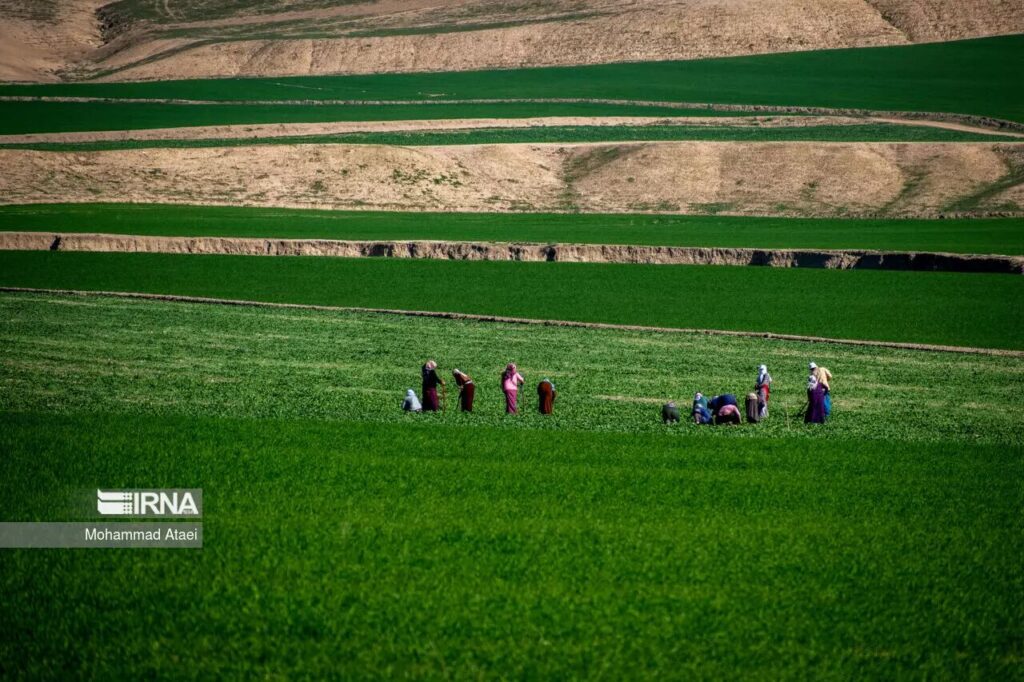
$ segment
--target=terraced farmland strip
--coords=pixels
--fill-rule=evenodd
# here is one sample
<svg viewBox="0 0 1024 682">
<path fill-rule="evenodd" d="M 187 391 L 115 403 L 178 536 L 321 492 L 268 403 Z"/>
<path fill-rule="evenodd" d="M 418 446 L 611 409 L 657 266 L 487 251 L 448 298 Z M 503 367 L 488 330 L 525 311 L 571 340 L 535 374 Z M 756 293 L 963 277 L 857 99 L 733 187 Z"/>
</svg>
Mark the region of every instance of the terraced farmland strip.
<svg viewBox="0 0 1024 682">
<path fill-rule="evenodd" d="M 1019 75 L 1024 69 L 1024 36 L 1016 35 L 951 42 L 905 46 L 802 52 L 688 61 L 609 64 L 592 66 L 436 73 L 271 78 L 220 79 L 126 83 L 97 83 L 0 86 L 0 95 L 57 96 L 86 96 L 120 98 L 167 98 L 221 100 L 292 99 L 300 92 L 303 98 L 357 100 L 374 99 L 559 98 L 570 97 L 631 99 L 754 105 L 795 106 L 962 113 L 1024 122 L 1024 95 L 1019 85 Z"/>
<path fill-rule="evenodd" d="M 660 245 L 669 246 L 786 249 L 865 249 L 899 251 L 1024 255 L 1024 218 L 918 220 L 908 219 L 787 219 L 720 216 L 689 216 L 638 214 L 546 214 L 331 211 L 250 207 L 88 203 L 62 204 L 0 205 L 0 231 L 31 231 L 65 233 L 96 232 L 131 235 L 299 239 L 386 240 L 423 240 Z"/>
<path fill-rule="evenodd" d="M 533 318 L 671 327 L 773 332 L 858 339 L 1024 350 L 1024 278 L 1000 275 L 681 266 L 318 258 L 314 259 L 226 256 L 0 251 L 0 286 L 177 294 L 217 298 L 362 307 L 445 311 Z"/>
</svg>

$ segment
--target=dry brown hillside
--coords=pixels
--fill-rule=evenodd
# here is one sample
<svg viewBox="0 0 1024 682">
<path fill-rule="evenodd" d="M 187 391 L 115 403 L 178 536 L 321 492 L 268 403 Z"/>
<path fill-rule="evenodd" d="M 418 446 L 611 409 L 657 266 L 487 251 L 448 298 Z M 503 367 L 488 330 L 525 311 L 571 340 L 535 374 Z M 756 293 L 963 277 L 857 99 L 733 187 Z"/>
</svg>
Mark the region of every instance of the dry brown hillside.
<svg viewBox="0 0 1024 682">
<path fill-rule="evenodd" d="M 0 151 L 0 201 L 7 203 L 111 201 L 251 205 L 390 210 L 643 212 L 808 216 L 935 216 L 944 212 L 1021 212 L 1024 179 L 1024 145 L 974 143 L 765 143 L 661 142 L 651 143 L 560 145 L 556 144 L 466 145 L 439 147 L 406 147 L 363 145 L 271 145 L 225 148 L 153 149 L 89 152 Z"/>
<path fill-rule="evenodd" d="M 0 9 L 0 80 L 46 80 L 97 77 L 109 80 L 460 70 L 489 67 L 585 64 L 625 61 L 679 59 L 857 46 L 886 45 L 1024 32 L 1024 3 L 1017 0 L 639 0 L 515 0 L 508 2 L 465 0 L 352 2 L 247 0 L 217 4 L 198 0 L 120 0 L 108 4 L 87 0 L 1 0 Z"/>
</svg>

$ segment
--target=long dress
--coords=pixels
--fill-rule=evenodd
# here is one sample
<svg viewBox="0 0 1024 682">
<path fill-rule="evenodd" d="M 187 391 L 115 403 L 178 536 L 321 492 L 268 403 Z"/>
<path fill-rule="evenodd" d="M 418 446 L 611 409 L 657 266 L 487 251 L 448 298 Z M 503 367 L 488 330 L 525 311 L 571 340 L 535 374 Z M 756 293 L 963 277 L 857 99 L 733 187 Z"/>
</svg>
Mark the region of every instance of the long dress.
<svg viewBox="0 0 1024 682">
<path fill-rule="evenodd" d="M 516 372 L 512 375 L 507 372 L 502 374 L 502 389 L 504 393 L 506 401 L 506 414 L 518 414 L 517 403 L 518 386 L 523 383 L 524 379 L 520 373 Z"/>
<path fill-rule="evenodd" d="M 808 406 L 805 415 L 805 423 L 824 423 L 826 419 L 825 406 L 825 389 L 820 383 L 816 387 L 807 391 L 808 397 Z"/>
<path fill-rule="evenodd" d="M 541 414 L 548 415 L 552 414 L 553 410 L 553 405 L 556 395 L 553 385 L 548 381 L 542 381 L 538 386 L 539 410 Z"/>
<path fill-rule="evenodd" d="M 460 409 L 465 412 L 472 412 L 475 393 L 475 384 L 468 375 L 463 374 L 456 376 L 455 380 L 460 389 L 460 394 L 459 399 L 460 405 Z"/>
<path fill-rule="evenodd" d="M 430 411 L 435 412 L 439 410 L 439 402 L 438 398 L 437 387 L 440 383 L 440 378 L 435 369 L 428 369 L 425 365 L 422 369 L 422 379 L 423 411 Z"/>
</svg>

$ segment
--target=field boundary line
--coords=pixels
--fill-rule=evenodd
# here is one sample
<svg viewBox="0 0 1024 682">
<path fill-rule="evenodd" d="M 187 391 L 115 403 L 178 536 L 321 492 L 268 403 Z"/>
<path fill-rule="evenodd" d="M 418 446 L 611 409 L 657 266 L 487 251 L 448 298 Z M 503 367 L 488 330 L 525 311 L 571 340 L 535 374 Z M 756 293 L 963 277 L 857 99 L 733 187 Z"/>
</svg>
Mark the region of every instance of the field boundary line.
<svg viewBox="0 0 1024 682">
<path fill-rule="evenodd" d="M 14 250 L 254 256 L 425 259 L 431 260 L 590 263 L 650 265 L 707 265 L 800 268 L 981 273 L 1024 275 L 1024 256 L 891 251 L 864 249 L 788 249 L 654 245 L 428 240 L 351 240 L 308 238 L 169 236 L 98 233 L 0 231 L 0 250 Z"/>
<path fill-rule="evenodd" d="M 883 348 L 903 350 L 983 355 L 1024 358 L 1024 350 L 1015 350 L 868 340 L 845 339 L 767 332 L 667 327 L 499 316 L 495 315 L 437 311 L 430 311 L 274 302 L 138 292 L 0 286 L 0 293 L 18 293 L 113 298 L 227 306 L 360 313 L 524 325 L 566 327 L 589 329 L 721 336 Z"/>
</svg>

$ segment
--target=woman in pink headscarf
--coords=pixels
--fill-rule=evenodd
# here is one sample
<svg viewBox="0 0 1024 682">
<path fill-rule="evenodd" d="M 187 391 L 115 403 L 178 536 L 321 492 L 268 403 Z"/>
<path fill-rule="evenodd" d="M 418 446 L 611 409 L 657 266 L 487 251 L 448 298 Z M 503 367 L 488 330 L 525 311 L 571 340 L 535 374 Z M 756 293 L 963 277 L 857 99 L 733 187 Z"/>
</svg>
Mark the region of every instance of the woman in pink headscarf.
<svg viewBox="0 0 1024 682">
<path fill-rule="evenodd" d="M 501 386 L 505 395 L 506 403 L 506 414 L 517 414 L 517 399 L 518 389 L 524 382 L 522 375 L 518 373 L 515 363 L 509 363 L 501 377 Z"/>
</svg>

